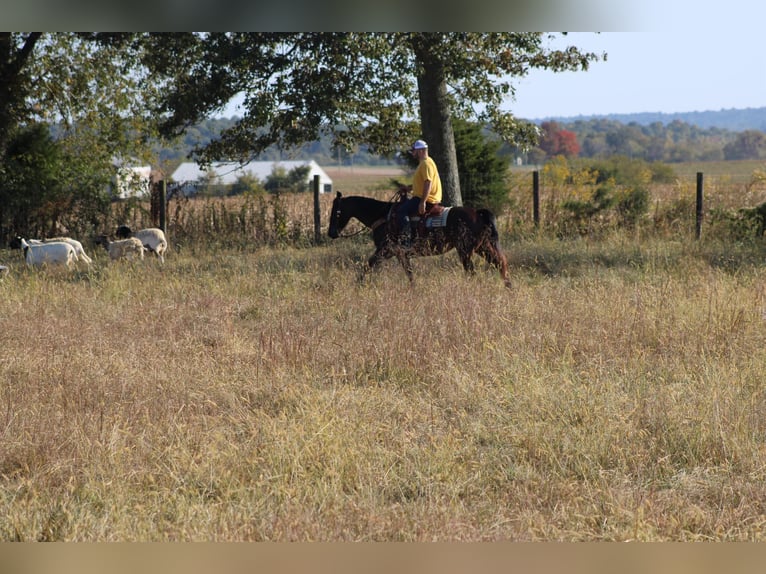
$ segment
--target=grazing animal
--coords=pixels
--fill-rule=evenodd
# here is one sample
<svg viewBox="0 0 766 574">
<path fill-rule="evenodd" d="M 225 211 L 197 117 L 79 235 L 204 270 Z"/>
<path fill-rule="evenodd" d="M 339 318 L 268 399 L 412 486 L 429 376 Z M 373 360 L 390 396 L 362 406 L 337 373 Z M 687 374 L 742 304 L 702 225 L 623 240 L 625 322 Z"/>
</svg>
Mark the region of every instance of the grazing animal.
<svg viewBox="0 0 766 574">
<path fill-rule="evenodd" d="M 55 242 L 32 245 L 22 238 L 17 237 L 9 243 L 11 248 L 22 248 L 27 266 L 32 267 L 39 267 L 45 265 L 63 265 L 70 269 L 77 259 L 75 251 L 71 244 L 64 242 Z"/>
<path fill-rule="evenodd" d="M 133 238 L 122 239 L 114 241 L 110 241 L 107 236 L 102 235 L 95 239 L 96 243 L 104 246 L 108 253 L 111 260 L 113 261 L 121 259 L 132 260 L 136 258 L 143 260 L 145 248 L 139 239 Z"/>
<path fill-rule="evenodd" d="M 475 270 L 472 260 L 473 253 L 478 253 L 488 262 L 498 268 L 506 287 L 511 287 L 506 257 L 501 249 L 494 215 L 488 209 L 475 209 L 467 207 L 450 207 L 441 226 L 429 226 L 427 220 L 420 223 L 422 230 L 410 249 L 400 245 L 400 239 L 396 224 L 395 210 L 400 202 L 388 202 L 360 196 L 343 197 L 338 191 L 332 205 L 328 236 L 335 239 L 353 217 L 371 229 L 376 249 L 368 261 L 368 270 L 375 269 L 382 260 L 397 256 L 409 280 L 413 282 L 412 256 L 442 255 L 455 247 L 466 273 L 472 274 Z"/>
<path fill-rule="evenodd" d="M 164 255 L 168 247 L 168 243 L 164 232 L 158 228 L 147 228 L 134 232 L 126 225 L 120 225 L 116 231 L 116 237 L 121 238 L 135 237 L 139 239 L 147 250 L 152 252 L 157 256 L 161 263 L 164 263 Z"/>
<path fill-rule="evenodd" d="M 82 261 L 89 265 L 92 263 L 92 260 L 85 252 L 81 242 L 75 239 L 67 237 L 56 237 L 52 238 L 47 238 L 43 240 L 29 239 L 28 242 L 31 245 L 55 242 L 65 242 L 71 244 L 75 251 L 77 258 L 77 260 Z"/>
</svg>

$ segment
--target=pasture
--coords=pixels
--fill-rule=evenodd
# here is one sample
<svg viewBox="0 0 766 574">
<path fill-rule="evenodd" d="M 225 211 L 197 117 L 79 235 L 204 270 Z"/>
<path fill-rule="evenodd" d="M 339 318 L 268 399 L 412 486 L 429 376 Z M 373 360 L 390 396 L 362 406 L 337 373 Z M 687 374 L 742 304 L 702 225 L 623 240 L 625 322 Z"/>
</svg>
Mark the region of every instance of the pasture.
<svg viewBox="0 0 766 574">
<path fill-rule="evenodd" d="M 761 243 L 731 245 L 714 238 L 644 237 L 623 233 L 568 242 L 516 231 L 510 214 L 500 236 L 510 264 L 513 289 L 506 289 L 494 270 L 465 277 L 455 254 L 415 261 L 415 288 L 410 288 L 398 263 L 391 261 L 368 283 L 357 283 L 356 274 L 373 249 L 367 233 L 310 247 L 184 246 L 169 249 L 164 266 L 153 259 L 111 264 L 102 248 L 91 271 L 43 272 L 23 269 L 16 252 L 0 252 L 13 269 L 0 283 L 0 540 L 124 541 L 630 541 L 762 540 L 766 539 L 766 268 Z M 357 171 L 355 181 L 337 185 L 345 193 L 385 192 L 377 173 L 369 182 Z"/>
</svg>

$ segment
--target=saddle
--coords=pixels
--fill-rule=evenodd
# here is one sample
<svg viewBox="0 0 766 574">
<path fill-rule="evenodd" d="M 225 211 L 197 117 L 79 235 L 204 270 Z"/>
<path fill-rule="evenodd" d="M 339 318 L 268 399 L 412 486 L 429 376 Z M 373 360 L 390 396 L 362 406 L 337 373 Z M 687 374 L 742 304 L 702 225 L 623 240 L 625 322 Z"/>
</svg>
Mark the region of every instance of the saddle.
<svg viewBox="0 0 766 574">
<path fill-rule="evenodd" d="M 424 237 L 428 235 L 429 230 L 446 226 L 447 217 L 450 207 L 445 207 L 441 204 L 434 204 L 426 203 L 426 212 L 423 216 L 417 215 L 413 215 L 409 216 L 413 234 L 416 237 Z"/>
</svg>

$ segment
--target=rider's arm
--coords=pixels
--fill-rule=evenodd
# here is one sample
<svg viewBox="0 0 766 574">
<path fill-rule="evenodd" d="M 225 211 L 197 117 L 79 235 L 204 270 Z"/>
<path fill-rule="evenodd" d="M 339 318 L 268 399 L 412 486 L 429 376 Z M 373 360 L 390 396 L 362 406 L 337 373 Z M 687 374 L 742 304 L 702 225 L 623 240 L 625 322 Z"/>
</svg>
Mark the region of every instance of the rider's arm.
<svg viewBox="0 0 766 574">
<path fill-rule="evenodd" d="M 426 208 L 426 201 L 429 195 L 430 191 L 431 181 L 426 179 L 423 186 L 423 191 L 422 195 L 420 199 L 419 210 L 419 214 L 421 215 L 425 214 Z"/>
</svg>

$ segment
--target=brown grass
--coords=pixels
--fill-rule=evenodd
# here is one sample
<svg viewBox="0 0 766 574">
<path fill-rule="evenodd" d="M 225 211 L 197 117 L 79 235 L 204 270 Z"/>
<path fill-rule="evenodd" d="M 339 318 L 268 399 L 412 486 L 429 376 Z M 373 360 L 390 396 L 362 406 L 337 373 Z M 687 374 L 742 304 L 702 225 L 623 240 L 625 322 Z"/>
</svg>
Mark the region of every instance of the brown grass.
<svg viewBox="0 0 766 574">
<path fill-rule="evenodd" d="M 764 312 L 766 283 L 757 247 L 733 249 L 712 239 L 700 242 L 611 236 L 597 241 L 505 240 L 516 288 L 509 292 L 493 271 L 465 278 L 454 255 L 416 261 L 417 284 L 411 289 L 393 261 L 367 283 L 356 279 L 371 246 L 365 235 L 310 248 L 188 249 L 168 253 L 166 264 L 110 264 L 100 251 L 93 269 L 66 273 L 30 272 L 16 264 L 0 285 L 0 506 L 0 540 L 428 541 L 433 540 L 763 540 L 766 515 Z"/>
</svg>

